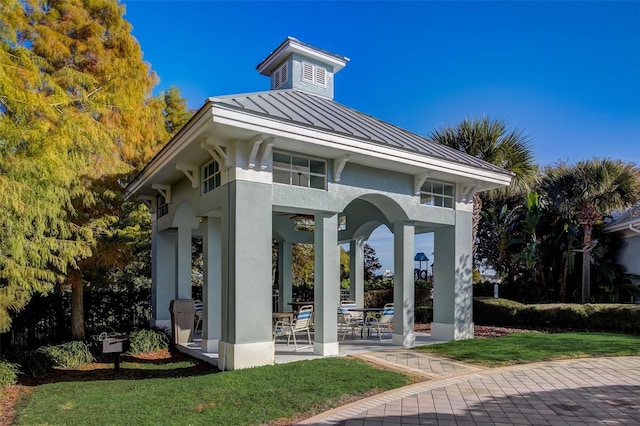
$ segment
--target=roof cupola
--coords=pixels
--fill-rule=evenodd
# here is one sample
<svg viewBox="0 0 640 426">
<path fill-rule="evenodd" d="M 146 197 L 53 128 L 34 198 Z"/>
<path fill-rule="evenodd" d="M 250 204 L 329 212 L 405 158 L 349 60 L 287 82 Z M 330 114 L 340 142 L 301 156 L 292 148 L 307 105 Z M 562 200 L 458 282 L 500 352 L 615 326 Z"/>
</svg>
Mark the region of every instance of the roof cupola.
<svg viewBox="0 0 640 426">
<path fill-rule="evenodd" d="M 291 37 L 287 37 L 272 53 L 260 63 L 256 67 L 260 74 L 269 76 L 271 80 L 270 86 L 271 90 L 290 89 L 296 89 L 315 94 L 331 99 L 334 97 L 334 74 L 341 70 L 349 60 L 349 58 L 320 49 Z"/>
</svg>

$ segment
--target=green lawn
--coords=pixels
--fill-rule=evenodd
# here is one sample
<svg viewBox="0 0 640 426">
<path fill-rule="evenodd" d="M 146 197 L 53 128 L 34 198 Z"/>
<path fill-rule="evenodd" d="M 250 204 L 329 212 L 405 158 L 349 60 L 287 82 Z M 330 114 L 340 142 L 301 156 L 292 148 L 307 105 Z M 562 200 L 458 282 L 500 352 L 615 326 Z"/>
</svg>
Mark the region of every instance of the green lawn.
<svg viewBox="0 0 640 426">
<path fill-rule="evenodd" d="M 628 335 L 607 333 L 582 333 L 573 333 L 543 334 L 531 333 L 519 333 L 497 338 L 465 340 L 421 347 L 414 349 L 418 351 L 440 355 L 463 361 L 492 366 L 497 366 L 541 361 L 555 359 L 600 356 L 640 355 L 640 337 Z"/>
<path fill-rule="evenodd" d="M 411 382 L 407 376 L 391 371 L 381 370 L 356 359 L 346 358 L 329 358 L 213 374 L 195 370 L 187 363 L 176 364 L 175 375 L 183 374 L 188 377 L 171 377 L 172 364 L 157 365 L 149 364 L 142 365 L 122 363 L 122 379 L 114 380 L 112 372 L 103 372 L 100 380 L 88 381 L 86 377 L 81 380 L 52 383 L 36 386 L 28 400 L 24 401 L 18 409 L 17 425 L 89 425 L 93 424 L 140 425 L 258 424 L 295 416 L 300 413 L 312 414 L 332 408 L 351 398 L 400 387 Z"/>
<path fill-rule="evenodd" d="M 122 374 L 115 380 L 111 370 L 79 371 L 52 379 L 51 383 L 34 386 L 31 395 L 18 406 L 17 425 L 90 425 L 94 424 L 107 425 L 163 425 L 260 424 L 312 415 L 373 393 L 401 387 L 411 382 L 413 378 L 391 371 L 381 370 L 356 359 L 348 358 L 328 358 L 214 374 L 211 368 L 186 362 L 160 363 L 122 363 Z M 640 355 L 640 337 L 618 334 L 588 333 L 537 334 L 525 333 L 496 338 L 459 341 L 422 347 L 417 350 L 487 365 L 503 365 L 573 357 L 619 355 Z"/>
</svg>

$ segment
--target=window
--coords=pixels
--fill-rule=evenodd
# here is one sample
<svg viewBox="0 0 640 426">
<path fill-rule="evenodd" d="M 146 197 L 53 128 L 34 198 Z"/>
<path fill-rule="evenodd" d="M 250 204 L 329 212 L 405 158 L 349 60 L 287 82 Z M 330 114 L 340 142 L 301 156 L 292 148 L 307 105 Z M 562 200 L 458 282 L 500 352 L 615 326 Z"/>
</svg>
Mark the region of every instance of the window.
<svg viewBox="0 0 640 426">
<path fill-rule="evenodd" d="M 320 66 L 305 62 L 302 62 L 302 81 L 312 83 L 321 86 L 326 87 L 326 69 Z"/>
<path fill-rule="evenodd" d="M 221 174 L 219 164 L 213 160 L 203 166 L 201 173 L 202 178 L 201 185 L 201 192 L 203 195 L 213 190 L 221 185 Z"/>
<path fill-rule="evenodd" d="M 169 210 L 169 206 L 166 202 L 165 197 L 159 194 L 157 196 L 157 218 L 167 215 Z"/>
<path fill-rule="evenodd" d="M 426 180 L 422 186 L 420 193 L 420 202 L 424 205 L 449 208 L 454 208 L 454 185 L 440 182 Z"/>
<path fill-rule="evenodd" d="M 310 158 L 305 156 L 275 151 L 273 154 L 273 182 L 276 183 L 320 189 L 326 189 L 326 161 Z"/>
<path fill-rule="evenodd" d="M 288 68 L 287 63 L 284 63 L 279 69 L 274 72 L 273 77 L 273 85 L 274 89 L 277 89 L 284 85 L 287 81 L 288 77 Z"/>
</svg>

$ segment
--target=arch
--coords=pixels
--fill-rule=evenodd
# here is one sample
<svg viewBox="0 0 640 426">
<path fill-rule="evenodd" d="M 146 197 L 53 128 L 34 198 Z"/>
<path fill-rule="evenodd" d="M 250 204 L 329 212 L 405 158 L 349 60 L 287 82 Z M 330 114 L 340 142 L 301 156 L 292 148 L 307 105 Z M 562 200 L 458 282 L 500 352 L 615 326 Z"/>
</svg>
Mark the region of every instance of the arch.
<svg viewBox="0 0 640 426">
<path fill-rule="evenodd" d="M 170 227 L 179 228 L 187 228 L 194 229 L 198 228 L 200 224 L 200 220 L 195 214 L 193 208 L 189 202 L 183 200 L 176 209 L 174 213 L 172 222 Z"/>
<path fill-rule="evenodd" d="M 395 200 L 385 195 L 379 194 L 365 194 L 351 201 L 349 204 L 353 203 L 354 201 L 361 200 L 368 202 L 377 208 L 385 217 L 389 223 L 408 220 L 408 215 L 402 205 Z"/>
<path fill-rule="evenodd" d="M 347 216 L 347 229 L 340 232 L 340 240 L 345 241 L 353 239 L 368 239 L 369 235 L 381 224 L 385 225 L 387 228 L 392 229 L 392 224 L 395 222 L 408 220 L 408 215 L 398 202 L 384 195 L 376 194 L 366 194 L 351 201 L 342 212 Z"/>
</svg>

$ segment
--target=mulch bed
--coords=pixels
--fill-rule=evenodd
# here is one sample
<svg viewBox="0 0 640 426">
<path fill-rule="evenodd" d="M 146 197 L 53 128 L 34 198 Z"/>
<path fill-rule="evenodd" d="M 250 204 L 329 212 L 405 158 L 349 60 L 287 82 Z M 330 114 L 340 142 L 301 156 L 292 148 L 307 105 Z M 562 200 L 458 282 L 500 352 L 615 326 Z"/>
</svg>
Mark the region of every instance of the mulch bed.
<svg viewBox="0 0 640 426">
<path fill-rule="evenodd" d="M 19 385 L 10 386 L 0 391 L 0 426 L 10 426 L 14 423 L 16 405 L 20 400 L 28 397 L 33 387 L 43 384 L 61 381 L 96 380 L 105 380 L 113 377 L 113 363 L 92 363 L 75 370 L 57 370 L 43 377 L 37 378 L 21 378 Z M 186 355 L 176 351 L 163 350 L 155 352 L 123 357 L 122 361 L 133 362 L 154 362 L 161 363 L 176 362 L 188 359 Z M 504 336 L 512 333 L 529 332 L 538 332 L 538 331 L 499 327 L 479 326 L 475 325 L 474 332 L 476 338 L 487 338 Z M 415 324 L 415 332 L 431 333 L 431 324 Z M 204 366 L 202 373 L 206 373 L 208 367 Z"/>
</svg>

